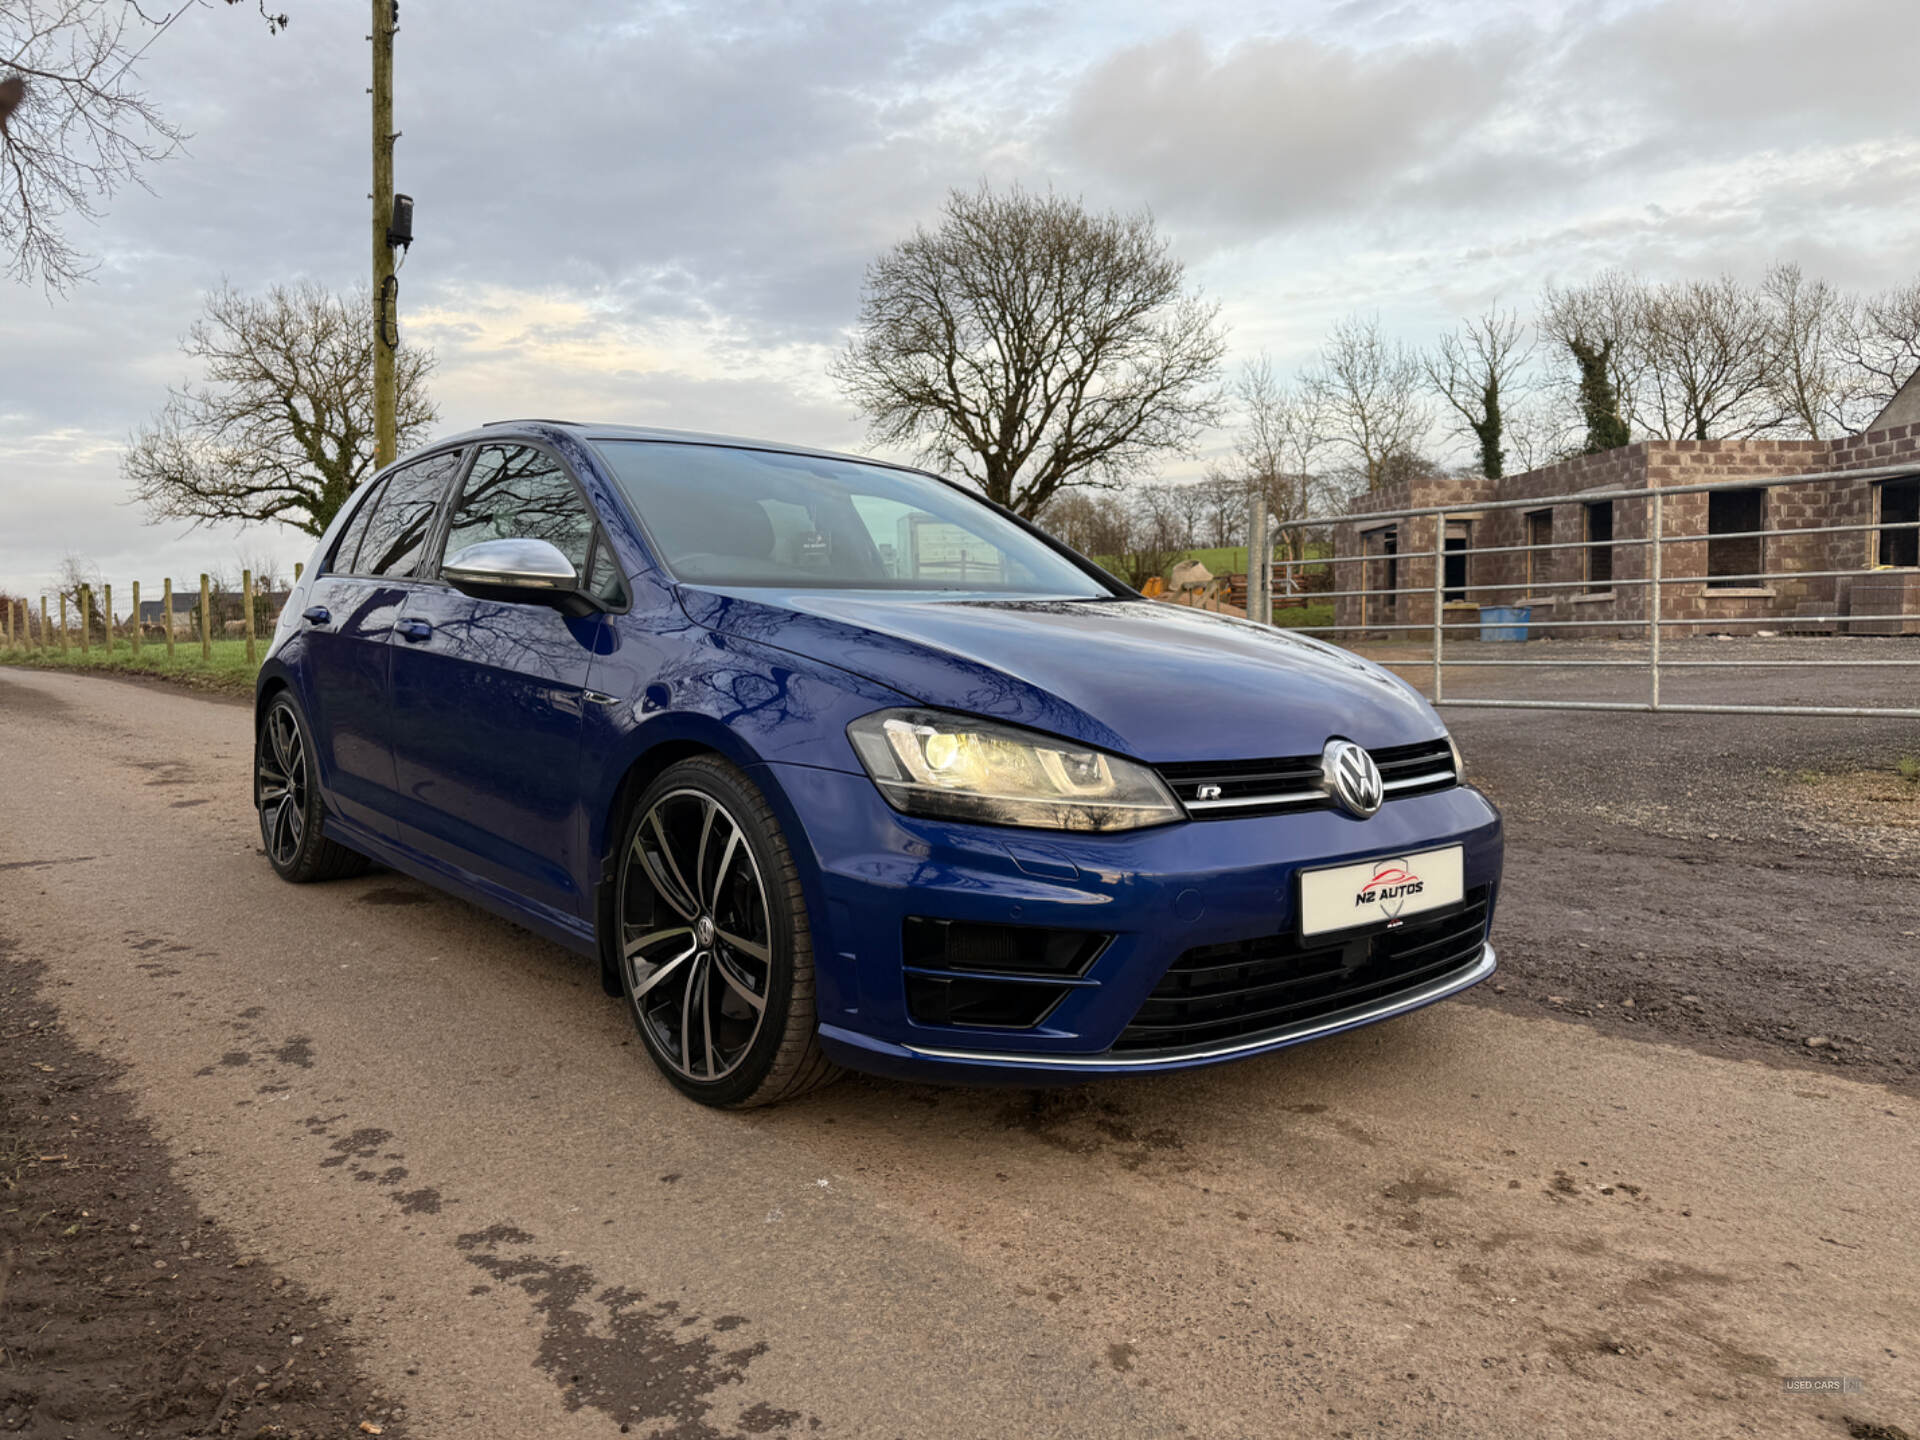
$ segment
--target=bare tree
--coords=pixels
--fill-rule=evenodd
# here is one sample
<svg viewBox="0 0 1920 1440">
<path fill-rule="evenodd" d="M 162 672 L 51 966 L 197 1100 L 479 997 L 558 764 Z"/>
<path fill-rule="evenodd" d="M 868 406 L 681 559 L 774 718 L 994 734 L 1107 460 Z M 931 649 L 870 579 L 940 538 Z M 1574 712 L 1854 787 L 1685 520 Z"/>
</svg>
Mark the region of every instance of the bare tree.
<svg viewBox="0 0 1920 1440">
<path fill-rule="evenodd" d="M 1166 453 L 1185 453 L 1221 412 L 1213 387 L 1225 348 L 1216 305 L 1185 289 L 1183 266 L 1156 232 L 1150 214 L 1092 216 L 1074 200 L 982 188 L 951 192 L 936 230 L 919 229 L 867 270 L 857 335 L 831 368 L 835 378 L 868 418 L 876 443 L 915 447 L 931 464 L 968 475 L 994 500 L 1026 516 L 1037 515 L 1063 487 L 1113 485 Z"/>
<path fill-rule="evenodd" d="M 1537 469 L 1581 452 L 1583 432 L 1573 421 L 1567 408 L 1536 390 L 1504 413 L 1504 440 L 1510 448 L 1509 453 L 1521 472 Z"/>
<path fill-rule="evenodd" d="M 1211 519 L 1212 499 L 1204 487 L 1204 481 L 1167 483 L 1165 504 L 1175 519 L 1180 549 L 1192 549 L 1201 547 Z"/>
<path fill-rule="evenodd" d="M 67 237 L 67 221 L 97 219 L 104 202 L 126 183 L 141 183 L 144 170 L 174 153 L 185 137 L 137 87 L 135 65 L 151 43 L 198 0 L 184 0 L 166 17 L 150 18 L 136 0 L 12 0 L 0 9 L 0 247 L 9 277 L 62 291 L 89 272 L 88 262 Z M 271 31 L 283 28 L 288 17 L 267 12 L 263 0 L 258 6 Z"/>
<path fill-rule="evenodd" d="M 122 469 L 155 520 L 281 522 L 317 537 L 375 464 L 372 381 L 373 307 L 365 290 L 341 298 L 307 282 L 252 298 L 224 288 L 207 297 L 204 318 L 194 324 L 182 350 L 203 365 L 206 379 L 174 389 L 152 425 L 133 438 Z M 420 441 L 438 415 L 424 384 L 433 364 L 431 353 L 403 345 L 397 354 L 398 436 L 401 450 Z"/>
<path fill-rule="evenodd" d="M 1163 574 L 1176 555 L 1191 546 L 1184 535 L 1181 493 L 1189 487 L 1166 483 L 1138 486 L 1127 493 L 1125 508 L 1128 520 L 1124 545 L 1118 553 L 1126 581 L 1137 589 L 1145 585 L 1150 577 Z"/>
<path fill-rule="evenodd" d="M 1772 402 L 1789 428 L 1815 440 L 1853 431 L 1866 381 L 1859 371 L 1847 363 L 1842 347 L 1852 333 L 1857 304 L 1822 280 L 1807 280 L 1796 262 L 1771 266 L 1763 280 L 1760 294 L 1767 321 L 1770 357 L 1769 378 Z"/>
<path fill-rule="evenodd" d="M 1479 473 L 1489 479 L 1500 479 L 1505 472 L 1508 411 L 1519 397 L 1520 380 L 1533 350 L 1527 327 L 1518 315 L 1493 308 L 1441 337 L 1436 355 L 1424 358 L 1423 366 L 1431 388 L 1455 415 L 1455 434 L 1471 434 L 1480 453 Z"/>
<path fill-rule="evenodd" d="M 105 623 L 101 608 L 103 583 L 100 570 L 94 562 L 70 551 L 63 558 L 56 576 L 54 591 L 55 603 L 63 596 L 68 600 L 70 623 L 76 629 L 84 626 L 90 638 L 105 638 Z"/>
<path fill-rule="evenodd" d="M 1868 297 L 1853 307 L 1837 339 L 1840 356 L 1854 380 L 1853 396 L 1856 407 L 1849 430 L 1868 424 L 1920 367 L 1920 280 L 1912 284 Z"/>
<path fill-rule="evenodd" d="M 1249 519 L 1246 488 L 1236 475 L 1216 470 L 1192 487 L 1205 507 L 1199 533 L 1203 545 L 1210 547 L 1236 546 L 1245 543 Z"/>
<path fill-rule="evenodd" d="M 1282 522 L 1303 520 L 1334 503 L 1327 484 L 1316 468 L 1317 459 L 1325 448 L 1323 398 L 1316 387 L 1309 385 L 1288 386 L 1276 377 L 1269 357 L 1264 353 L 1244 365 L 1233 389 L 1243 419 L 1230 466 L 1212 477 L 1218 485 L 1237 488 L 1241 521 L 1236 532 L 1244 538 L 1247 509 L 1256 496 L 1263 497 L 1270 513 Z M 1281 531 L 1293 559 L 1304 558 L 1305 533 L 1299 529 Z"/>
<path fill-rule="evenodd" d="M 1305 379 L 1306 394 L 1321 417 L 1323 439 L 1347 460 L 1345 469 L 1355 488 L 1373 491 L 1388 483 L 1389 473 L 1419 454 L 1433 418 L 1420 399 L 1425 379 L 1419 358 L 1401 343 L 1383 337 L 1377 316 L 1352 316 L 1338 323 L 1322 351 L 1320 363 Z"/>
<path fill-rule="evenodd" d="M 1655 286 L 1644 291 L 1639 317 L 1639 341 L 1646 359 L 1643 380 L 1634 398 L 1633 418 L 1656 438 L 1700 440 L 1749 437 L 1779 428 L 1783 419 L 1775 397 L 1769 317 L 1757 294 L 1724 274 L 1713 281 L 1692 280 Z"/>
<path fill-rule="evenodd" d="M 1559 385 L 1560 410 L 1584 431 L 1583 451 L 1593 454 L 1627 444 L 1631 438 L 1629 422 L 1645 361 L 1641 337 L 1644 285 L 1636 276 L 1615 268 L 1584 285 L 1564 288 L 1546 286 L 1540 306 L 1539 328 L 1572 362 L 1575 370 Z"/>
<path fill-rule="evenodd" d="M 1096 495 L 1083 491 L 1067 491 L 1056 494 L 1035 519 L 1035 523 L 1052 535 L 1081 554 L 1091 557 L 1111 553 L 1114 536 L 1109 512 L 1117 506 L 1117 498 L 1109 495 Z"/>
</svg>

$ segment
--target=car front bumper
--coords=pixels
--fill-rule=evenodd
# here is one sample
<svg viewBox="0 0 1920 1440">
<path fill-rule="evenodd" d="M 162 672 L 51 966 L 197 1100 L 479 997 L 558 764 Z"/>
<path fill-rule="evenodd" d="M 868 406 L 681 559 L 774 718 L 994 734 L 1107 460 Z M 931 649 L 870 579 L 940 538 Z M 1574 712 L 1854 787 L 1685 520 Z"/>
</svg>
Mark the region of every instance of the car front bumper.
<svg viewBox="0 0 1920 1440">
<path fill-rule="evenodd" d="M 790 806 L 790 840 L 809 849 L 817 995 L 823 1047 L 841 1064 L 903 1078 L 1011 1084 L 1186 1068 L 1256 1055 L 1402 1014 L 1466 989 L 1494 972 L 1494 951 L 1483 942 L 1478 959 L 1424 983 L 1257 1035 L 1142 1053 L 1115 1051 L 1115 1043 L 1174 962 L 1190 948 L 1282 936 L 1298 926 L 1299 871 L 1459 843 L 1466 891 L 1484 889 L 1490 926 L 1503 862 L 1498 811 L 1469 786 L 1393 801 L 1365 822 L 1333 810 L 1243 819 L 1195 821 L 1141 831 L 1092 836 L 951 823 L 902 816 L 888 807 L 866 775 L 776 763 L 766 776 Z M 920 1023 L 908 1012 L 902 935 L 908 917 L 1093 932 L 1113 937 L 1040 1024 L 1018 1029 Z"/>
</svg>

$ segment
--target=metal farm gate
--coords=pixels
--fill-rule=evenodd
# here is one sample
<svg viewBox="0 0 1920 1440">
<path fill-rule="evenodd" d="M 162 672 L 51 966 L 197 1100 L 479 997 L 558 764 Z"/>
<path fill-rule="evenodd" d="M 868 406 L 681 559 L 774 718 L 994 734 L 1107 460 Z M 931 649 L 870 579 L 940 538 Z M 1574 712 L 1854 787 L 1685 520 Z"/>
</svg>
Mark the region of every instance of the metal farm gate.
<svg viewBox="0 0 1920 1440">
<path fill-rule="evenodd" d="M 1678 672 L 1920 672 L 1920 467 L 1909 465 L 1630 489 L 1600 489 L 1527 498 L 1318 517 L 1275 524 L 1276 531 L 1331 532 L 1336 538 L 1333 557 L 1282 563 L 1304 571 L 1331 565 L 1336 587 L 1312 596 L 1335 603 L 1334 623 L 1295 627 L 1342 643 L 1423 646 L 1416 659 L 1375 656 L 1396 669 L 1424 670 L 1433 703 L 1455 707 L 1920 719 L 1920 686 L 1897 686 L 1874 703 L 1785 704 L 1761 698 L 1723 704 L 1662 699 L 1662 681 Z M 1447 694 L 1449 671 L 1511 672 L 1618 672 L 1608 698 Z M 1787 636 L 1779 655 L 1707 656 L 1681 637 Z M 1541 638 L 1557 653 L 1510 658 L 1462 632 L 1497 641 Z M 1887 644 L 1853 645 L 1831 638 L 1873 634 L 1910 637 Z M 1528 603 L 1551 618 L 1513 621 Z M 1621 654 L 1621 639 L 1636 643 L 1638 654 Z M 1474 545 L 1476 533 L 1504 543 Z"/>
</svg>

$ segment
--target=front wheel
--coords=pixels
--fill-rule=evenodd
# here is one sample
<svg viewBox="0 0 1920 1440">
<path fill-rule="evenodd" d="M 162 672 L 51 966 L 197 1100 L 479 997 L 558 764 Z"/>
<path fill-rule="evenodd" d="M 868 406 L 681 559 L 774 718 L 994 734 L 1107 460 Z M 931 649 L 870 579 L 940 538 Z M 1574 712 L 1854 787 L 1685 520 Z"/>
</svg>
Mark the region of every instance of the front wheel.
<svg viewBox="0 0 1920 1440">
<path fill-rule="evenodd" d="M 314 774 L 310 736 L 304 720 L 289 692 L 276 693 L 263 715 L 256 737 L 254 796 L 265 852 L 275 872 L 294 884 L 341 878 L 363 873 L 371 864 L 365 857 L 327 838 L 323 832 L 324 808 Z"/>
<path fill-rule="evenodd" d="M 666 1077 L 687 1096 L 713 1106 L 747 1107 L 787 1100 L 825 1083 L 838 1073 L 817 1045 L 810 929 L 797 872 L 776 818 L 752 780 L 718 757 L 700 757 L 670 766 L 644 792 L 628 820 L 618 866 L 613 915 L 622 988 L 646 1048 Z"/>
</svg>

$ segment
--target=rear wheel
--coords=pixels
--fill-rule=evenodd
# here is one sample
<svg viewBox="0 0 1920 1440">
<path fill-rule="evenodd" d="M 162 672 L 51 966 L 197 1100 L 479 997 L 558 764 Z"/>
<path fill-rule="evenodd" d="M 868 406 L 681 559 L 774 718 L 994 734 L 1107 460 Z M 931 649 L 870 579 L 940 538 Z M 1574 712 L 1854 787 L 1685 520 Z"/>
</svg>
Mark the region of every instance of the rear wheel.
<svg viewBox="0 0 1920 1440">
<path fill-rule="evenodd" d="M 804 900 L 791 854 L 764 796 L 743 773 L 717 757 L 700 757 L 671 766 L 644 791 L 629 820 L 619 861 L 613 917 L 622 988 L 648 1053 L 676 1088 L 705 1104 L 743 1108 L 793 1098 L 837 1075 L 817 1041 L 811 940 Z"/>
<path fill-rule="evenodd" d="M 254 795 L 265 851 L 274 871 L 295 884 L 334 879 L 363 873 L 371 864 L 364 856 L 327 838 L 323 832 L 324 808 L 314 776 L 310 735 L 292 695 L 282 690 L 272 699 L 263 715 L 256 738 Z"/>
</svg>

